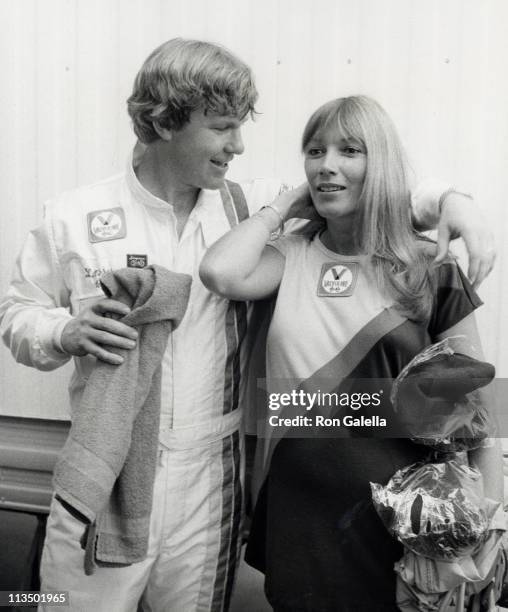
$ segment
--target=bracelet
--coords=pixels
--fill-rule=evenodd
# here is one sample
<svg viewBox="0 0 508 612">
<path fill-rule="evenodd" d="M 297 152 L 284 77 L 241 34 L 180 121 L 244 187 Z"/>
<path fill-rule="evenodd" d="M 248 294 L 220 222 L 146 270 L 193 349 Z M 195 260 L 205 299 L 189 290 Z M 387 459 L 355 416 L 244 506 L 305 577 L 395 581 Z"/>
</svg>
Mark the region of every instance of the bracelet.
<svg viewBox="0 0 508 612">
<path fill-rule="evenodd" d="M 452 194 L 456 194 L 461 195 L 472 200 L 474 199 L 472 195 L 467 193 L 461 192 L 452 187 L 452 188 L 447 189 L 446 191 L 442 193 L 438 201 L 438 210 L 440 215 L 441 215 L 443 206 L 445 201 L 448 196 Z"/>
<path fill-rule="evenodd" d="M 270 209 L 274 211 L 277 215 L 279 217 L 280 221 L 278 228 L 272 232 L 271 232 L 270 236 L 270 240 L 277 240 L 282 234 L 284 230 L 284 219 L 281 213 L 275 207 L 270 204 L 267 204 L 260 209 L 260 212 L 265 209 Z"/>
</svg>

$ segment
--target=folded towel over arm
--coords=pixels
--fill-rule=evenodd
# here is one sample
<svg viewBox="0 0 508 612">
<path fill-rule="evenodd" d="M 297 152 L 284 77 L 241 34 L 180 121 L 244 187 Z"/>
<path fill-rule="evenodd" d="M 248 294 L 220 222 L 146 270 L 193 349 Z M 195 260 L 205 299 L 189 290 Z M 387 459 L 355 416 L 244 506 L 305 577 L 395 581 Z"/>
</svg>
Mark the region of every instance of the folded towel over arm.
<svg viewBox="0 0 508 612">
<path fill-rule="evenodd" d="M 171 331 L 178 326 L 184 315 L 190 292 L 191 276 L 175 273 L 159 266 L 149 266 L 142 269 L 128 268 L 106 273 L 101 282 L 106 295 L 129 306 L 132 310 L 121 322 L 138 329 L 137 347 L 131 350 L 113 349 L 125 359 L 120 366 L 98 361 L 88 380 L 79 409 L 74 416 L 69 436 L 55 468 L 54 479 L 55 492 L 63 502 L 70 505 L 90 521 L 86 536 L 85 572 L 91 575 L 95 564 L 126 565 L 143 560 L 147 551 L 158 443 L 160 415 L 161 363 Z"/>
</svg>

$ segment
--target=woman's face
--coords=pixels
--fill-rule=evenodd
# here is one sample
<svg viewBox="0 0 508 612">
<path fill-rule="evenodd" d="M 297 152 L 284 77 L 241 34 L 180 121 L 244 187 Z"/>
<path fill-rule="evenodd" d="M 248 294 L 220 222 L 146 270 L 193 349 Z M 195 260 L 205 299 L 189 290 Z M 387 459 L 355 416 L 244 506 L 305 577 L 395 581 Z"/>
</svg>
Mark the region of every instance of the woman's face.
<svg viewBox="0 0 508 612">
<path fill-rule="evenodd" d="M 304 149 L 305 165 L 305 170 L 313 202 L 319 214 L 323 217 L 330 220 L 342 218 L 356 213 L 358 209 L 358 204 L 366 173 L 367 154 L 362 144 L 356 141 L 346 138 L 338 128 L 322 129 L 317 131 Z"/>
</svg>

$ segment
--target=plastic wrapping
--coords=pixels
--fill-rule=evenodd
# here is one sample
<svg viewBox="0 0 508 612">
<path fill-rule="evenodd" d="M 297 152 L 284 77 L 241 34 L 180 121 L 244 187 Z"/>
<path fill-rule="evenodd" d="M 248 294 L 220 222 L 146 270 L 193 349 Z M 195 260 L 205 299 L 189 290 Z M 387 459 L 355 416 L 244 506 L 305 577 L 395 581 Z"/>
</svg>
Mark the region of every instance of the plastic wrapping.
<svg viewBox="0 0 508 612">
<path fill-rule="evenodd" d="M 421 444 L 431 445 L 437 450 L 448 452 L 470 450 L 482 446 L 487 438 L 495 434 L 495 428 L 488 412 L 489 396 L 488 392 L 484 387 L 493 379 L 495 371 L 492 365 L 462 354 L 461 349 L 467 341 L 461 336 L 446 339 L 429 347 L 417 355 L 401 372 L 394 382 L 390 399 L 401 423 L 412 440 Z"/>
<path fill-rule="evenodd" d="M 375 508 L 387 529 L 406 547 L 415 553 L 432 559 L 448 561 L 477 552 L 488 536 L 488 526 L 500 504 L 484 498 L 482 477 L 479 471 L 454 459 L 443 463 L 413 464 L 396 472 L 386 486 L 371 483 L 372 495 Z"/>
</svg>

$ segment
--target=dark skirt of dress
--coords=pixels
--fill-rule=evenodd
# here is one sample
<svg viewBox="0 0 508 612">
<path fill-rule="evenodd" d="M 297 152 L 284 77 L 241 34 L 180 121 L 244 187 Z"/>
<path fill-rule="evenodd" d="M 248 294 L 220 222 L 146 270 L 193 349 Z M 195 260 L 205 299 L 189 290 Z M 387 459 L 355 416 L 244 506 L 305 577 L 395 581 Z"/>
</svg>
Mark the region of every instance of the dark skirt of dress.
<svg viewBox="0 0 508 612">
<path fill-rule="evenodd" d="M 261 491 L 255 511 L 246 556 L 247 562 L 266 574 L 265 590 L 269 601 L 276 611 L 307 612 L 396 612 L 394 563 L 402 557 L 402 546 L 389 534 L 377 515 L 371 500 L 370 482 L 386 483 L 397 470 L 426 456 L 429 450 L 403 439 L 354 438 L 342 439 L 297 439 L 288 438 L 280 441 L 273 455 L 269 476 Z"/>
</svg>

